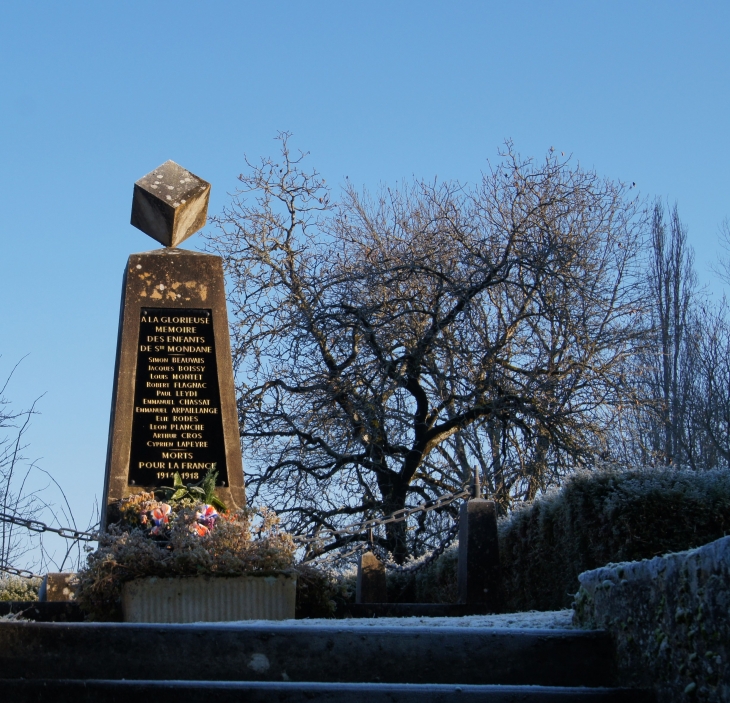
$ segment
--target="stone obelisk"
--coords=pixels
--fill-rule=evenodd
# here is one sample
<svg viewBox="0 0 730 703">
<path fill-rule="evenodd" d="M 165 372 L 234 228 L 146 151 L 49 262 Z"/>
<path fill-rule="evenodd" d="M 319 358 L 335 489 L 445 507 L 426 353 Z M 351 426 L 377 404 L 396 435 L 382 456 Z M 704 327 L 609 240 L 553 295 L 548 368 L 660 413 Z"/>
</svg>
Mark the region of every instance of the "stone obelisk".
<svg viewBox="0 0 730 703">
<path fill-rule="evenodd" d="M 141 179 L 134 186 L 131 224 L 163 244 L 164 248 L 130 256 L 124 276 L 101 522 L 102 529 L 107 529 L 108 507 L 122 497 L 172 484 L 175 473 L 179 473 L 185 483 L 198 483 L 210 469 L 218 471 L 218 496 L 231 509 L 245 505 L 244 483 L 221 257 L 177 248 L 180 243 L 200 229 L 206 221 L 210 185 L 170 160 Z"/>
</svg>

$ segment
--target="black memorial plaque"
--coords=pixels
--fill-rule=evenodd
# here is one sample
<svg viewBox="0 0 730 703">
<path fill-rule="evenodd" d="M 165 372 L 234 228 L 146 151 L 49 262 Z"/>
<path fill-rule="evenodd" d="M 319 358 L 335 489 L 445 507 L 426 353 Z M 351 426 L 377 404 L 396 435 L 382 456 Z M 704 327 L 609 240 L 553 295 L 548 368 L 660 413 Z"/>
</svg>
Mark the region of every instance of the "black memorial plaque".
<svg viewBox="0 0 730 703">
<path fill-rule="evenodd" d="M 130 459 L 128 478 L 129 485 L 152 486 L 172 485 L 175 472 L 187 483 L 200 481 L 210 468 L 218 471 L 218 484 L 226 486 L 228 481 L 213 330 L 212 310 L 202 309 L 142 308 L 141 315 L 136 371 Z"/>
</svg>

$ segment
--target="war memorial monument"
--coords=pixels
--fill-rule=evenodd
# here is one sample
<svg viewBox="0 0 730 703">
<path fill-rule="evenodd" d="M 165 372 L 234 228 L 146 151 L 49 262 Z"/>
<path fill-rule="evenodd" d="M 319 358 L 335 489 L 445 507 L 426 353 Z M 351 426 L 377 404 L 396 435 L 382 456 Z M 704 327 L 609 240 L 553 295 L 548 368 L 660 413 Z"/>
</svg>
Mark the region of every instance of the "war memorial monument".
<svg viewBox="0 0 730 703">
<path fill-rule="evenodd" d="M 222 261 L 218 256 L 177 248 L 181 243 L 205 225 L 211 185 L 170 160 L 134 183 L 131 223 L 165 247 L 129 256 L 124 274 L 101 520 L 102 529 L 106 528 L 110 505 L 137 492 L 172 485 L 176 472 L 187 483 L 196 483 L 210 470 L 217 471 L 217 493 L 232 510 L 245 504 L 242 461 L 235 396 Z"/>
</svg>

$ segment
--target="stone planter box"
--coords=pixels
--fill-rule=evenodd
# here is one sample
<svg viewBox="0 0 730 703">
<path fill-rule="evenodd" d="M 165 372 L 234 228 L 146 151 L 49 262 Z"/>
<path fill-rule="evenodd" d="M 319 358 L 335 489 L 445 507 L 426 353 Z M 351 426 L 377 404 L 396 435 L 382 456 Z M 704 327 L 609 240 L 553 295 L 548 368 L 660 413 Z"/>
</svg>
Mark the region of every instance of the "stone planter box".
<svg viewBox="0 0 730 703">
<path fill-rule="evenodd" d="M 233 577 L 194 576 L 186 577 L 140 579 L 124 584 L 122 595 L 122 608 L 125 622 L 149 623 L 173 623 L 214 622 L 259 619 L 276 620 L 291 619 L 295 618 L 296 574 L 279 573 L 275 574 L 256 574 Z"/>
</svg>

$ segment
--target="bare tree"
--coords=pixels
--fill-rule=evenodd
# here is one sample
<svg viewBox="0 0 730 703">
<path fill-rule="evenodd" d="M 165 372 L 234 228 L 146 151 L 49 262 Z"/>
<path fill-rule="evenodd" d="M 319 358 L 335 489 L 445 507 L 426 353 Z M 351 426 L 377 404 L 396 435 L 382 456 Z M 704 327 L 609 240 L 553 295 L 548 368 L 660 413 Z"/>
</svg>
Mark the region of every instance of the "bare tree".
<svg viewBox="0 0 730 703">
<path fill-rule="evenodd" d="M 708 298 L 696 303 L 686 337 L 686 350 L 683 358 L 685 385 L 692 387 L 686 392 L 690 400 L 684 426 L 688 450 L 688 463 L 695 469 L 711 468 L 730 465 L 730 308 L 724 296 L 719 303 L 714 303 Z M 723 282 L 730 283 L 730 259 L 723 255 L 713 269 Z M 720 226 L 719 238 L 722 249 L 730 252 L 730 221 L 726 219 Z"/>
<path fill-rule="evenodd" d="M 730 283 L 730 218 L 726 218 L 720 223 L 719 230 L 719 242 L 722 249 L 725 253 L 719 259 L 717 265 L 712 267 L 713 270 L 720 278 L 726 284 Z"/>
<path fill-rule="evenodd" d="M 25 491 L 30 467 L 23 466 L 24 435 L 34 411 L 35 403 L 29 410 L 15 411 L 6 397 L 5 392 L 16 368 L 16 363 L 0 389 L 0 446 L 0 509 L 5 513 L 25 517 L 29 517 L 38 503 L 38 497 L 32 492 Z M 11 523 L 0 521 L 0 568 L 14 565 L 31 550 L 31 546 L 23 531 Z"/>
<path fill-rule="evenodd" d="M 681 391 L 685 385 L 681 376 L 683 346 L 692 302 L 696 287 L 696 276 L 693 266 L 693 254 L 687 243 L 687 232 L 680 220 L 676 203 L 670 214 L 669 238 L 663 220 L 663 208 L 658 202 L 655 206 L 652 228 L 653 265 L 651 275 L 651 282 L 657 320 L 660 363 L 657 368 L 656 384 L 659 391 L 658 406 L 661 420 L 662 440 L 657 444 L 662 454 L 663 463 L 668 464 L 678 461 L 682 446 L 682 419 L 685 414 L 686 398 Z"/>
<path fill-rule="evenodd" d="M 74 516 L 64 492 L 57 480 L 34 461 L 29 461 L 25 455 L 27 448 L 25 437 L 31 421 L 36 412 L 37 398 L 28 409 L 15 410 L 5 394 L 8 386 L 19 363 L 9 373 L 0 389 L 0 511 L 5 516 L 27 520 L 36 520 L 51 525 L 76 528 Z M 9 567 L 40 570 L 50 568 L 57 570 L 78 567 L 82 557 L 82 549 L 78 542 L 56 539 L 46 540 L 40 532 L 29 532 L 25 527 L 0 518 L 0 578 L 3 578 L 3 569 Z"/>
<path fill-rule="evenodd" d="M 698 293 L 693 252 L 687 241 L 687 231 L 680 219 L 676 203 L 669 213 L 669 223 L 665 219 L 664 203 L 657 200 L 652 211 L 649 266 L 646 281 L 650 306 L 646 322 L 650 330 L 650 342 L 632 361 L 632 381 L 624 391 L 625 423 L 621 428 L 623 441 L 632 445 L 626 457 L 632 463 L 689 466 L 696 464 L 699 448 L 697 435 L 690 431 L 699 369 L 697 365 L 697 337 L 703 330 L 695 324 Z"/>
<path fill-rule="evenodd" d="M 576 465 L 588 464 L 603 447 L 621 381 L 622 366 L 641 340 L 642 292 L 636 272 L 644 222 L 640 206 L 627 198 L 626 188 L 558 158 L 552 150 L 541 164 L 520 158 L 509 142 L 501 160 L 472 188 L 455 183 L 417 181 L 370 196 L 347 184 L 335 204 L 322 177 L 302 170 L 303 154 L 293 155 L 283 134 L 281 158 L 250 165 L 231 204 L 217 220 L 218 234 L 209 235 L 209 247 L 223 256 L 229 278 L 242 440 L 246 451 L 249 499 L 271 502 L 296 532 L 337 525 L 353 516 L 385 514 L 463 485 L 479 462 L 485 467 L 491 490 L 505 501 L 531 498 Z M 429 546 L 448 515 L 430 515 L 409 528 L 404 523 L 388 525 L 383 544 L 400 560 Z"/>
<path fill-rule="evenodd" d="M 730 465 L 730 326 L 727 301 L 724 299 L 714 307 L 708 302 L 701 304 L 699 312 L 693 321 L 687 341 L 686 363 L 692 365 L 691 377 L 693 381 L 685 422 L 684 432 L 689 465 L 695 469 L 706 469 Z"/>
</svg>

